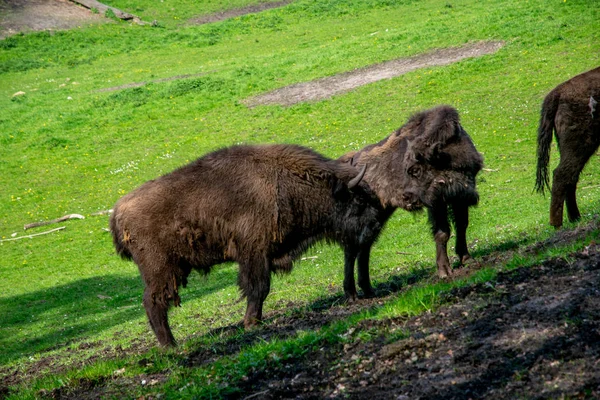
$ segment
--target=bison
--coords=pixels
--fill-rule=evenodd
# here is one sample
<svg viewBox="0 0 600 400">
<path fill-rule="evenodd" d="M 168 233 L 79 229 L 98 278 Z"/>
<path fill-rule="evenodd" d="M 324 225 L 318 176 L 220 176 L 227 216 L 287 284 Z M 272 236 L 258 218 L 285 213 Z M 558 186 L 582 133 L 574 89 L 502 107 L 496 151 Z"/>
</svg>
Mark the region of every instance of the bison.
<svg viewBox="0 0 600 400">
<path fill-rule="evenodd" d="M 600 145 L 600 117 L 596 109 L 597 101 L 600 97 L 600 67 L 594 69 L 576 76 L 554 88 L 545 98 L 542 105 L 537 141 L 537 165 L 535 189 L 544 195 L 544 188 L 549 188 L 548 165 L 550 157 L 550 147 L 554 131 L 560 155 L 560 161 L 553 173 L 550 212 L 550 224 L 556 228 L 561 228 L 563 221 L 563 207 L 566 202 L 568 218 L 572 222 L 577 221 L 580 217 L 576 199 L 576 189 L 580 174 L 588 160 L 593 155 Z"/>
<path fill-rule="evenodd" d="M 368 264 L 358 269 L 358 284 L 367 295 L 372 293 L 368 270 L 369 252 L 389 215 L 367 185 L 361 182 L 366 170 L 366 164 L 360 171 L 352 165 L 327 158 L 307 148 L 294 145 L 247 145 L 225 148 L 208 154 L 168 174 L 147 182 L 118 200 L 110 220 L 110 227 L 117 253 L 126 259 L 132 259 L 137 264 L 145 285 L 143 302 L 151 327 L 162 346 L 176 345 L 166 316 L 170 305 L 180 306 L 179 286 L 185 287 L 191 270 L 208 273 L 213 265 L 228 261 L 239 262 L 238 284 L 247 301 L 244 325 L 248 328 L 261 320 L 263 304 L 270 290 L 270 275 L 274 272 L 289 272 L 295 259 L 317 241 L 324 240 L 341 244 L 345 253 L 344 291 L 349 300 L 357 298 L 353 270 L 358 253 L 360 265 Z"/>
<path fill-rule="evenodd" d="M 460 123 L 458 111 L 449 106 L 440 106 L 417 113 L 409 118 L 408 122 L 393 133 L 378 143 L 369 145 L 359 151 L 346 154 L 339 159 L 357 167 L 368 165 L 364 179 L 379 198 L 386 213 L 399 207 L 412 211 L 427 209 L 436 245 L 436 260 L 439 277 L 451 276 L 451 269 L 447 251 L 447 244 L 451 232 L 449 220 L 453 220 L 456 232 L 456 244 L 455 249 L 461 264 L 472 260 L 467 247 L 466 234 L 469 222 L 469 207 L 477 205 L 479 198 L 476 188 L 476 176 L 483 166 L 483 158 Z"/>
</svg>

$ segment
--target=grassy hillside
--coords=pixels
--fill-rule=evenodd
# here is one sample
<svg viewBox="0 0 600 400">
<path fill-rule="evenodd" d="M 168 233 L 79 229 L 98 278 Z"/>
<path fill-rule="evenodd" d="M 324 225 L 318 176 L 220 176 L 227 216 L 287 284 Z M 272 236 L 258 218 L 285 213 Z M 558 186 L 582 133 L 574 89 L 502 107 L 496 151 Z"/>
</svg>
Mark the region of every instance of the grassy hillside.
<svg viewBox="0 0 600 400">
<path fill-rule="evenodd" d="M 527 244 L 553 235 L 547 224 L 549 199 L 533 194 L 537 121 L 542 97 L 558 83 L 600 64 L 600 9 L 586 0 L 475 1 L 403 0 L 299 0 L 284 7 L 196 27 L 185 23 L 189 18 L 229 6 L 242 7 L 250 2 L 115 1 L 107 3 L 159 23 L 141 26 L 120 22 L 59 32 L 16 35 L 0 42 L 0 239 L 24 234 L 22 225 L 79 212 L 87 219 L 63 222 L 63 231 L 30 239 L 0 242 L 0 367 L 26 369 L 41 359 L 50 359 L 47 372 L 63 371 L 32 386 L 29 395 L 40 389 L 61 386 L 70 381 L 64 376 L 108 376 L 128 361 L 108 361 L 122 349 L 145 349 L 154 344 L 141 303 L 142 284 L 135 265 L 118 259 L 106 229 L 108 216 L 92 214 L 111 208 L 117 199 L 138 185 L 217 148 L 238 143 L 300 143 L 333 157 L 379 140 L 404 123 L 413 112 L 445 102 L 458 108 L 462 123 L 485 158 L 486 169 L 479 178 L 480 206 L 473 211 L 468 236 L 473 255 L 481 257 L 492 251 Z M 483 40 L 503 40 L 505 45 L 498 53 L 441 67 L 430 68 L 371 84 L 328 100 L 285 107 L 275 106 L 245 107 L 243 99 L 290 84 L 312 80 L 380 62 Z M 246 303 L 237 301 L 236 265 L 221 265 L 208 278 L 195 274 L 182 292 L 183 307 L 170 314 L 175 337 L 191 350 L 217 339 L 206 335 L 211 330 L 239 322 Z M 373 251 L 371 269 L 376 284 L 389 281 L 390 277 L 434 271 L 434 249 L 425 215 L 397 211 Z M 297 263 L 291 275 L 274 277 L 272 291 L 265 304 L 267 312 L 306 305 L 341 292 L 343 254 L 337 247 L 322 245 L 310 250 L 309 259 Z M 580 207 L 586 221 L 598 212 L 600 195 L 599 167 L 594 157 L 580 178 Z M 407 309 L 389 303 L 390 313 L 415 313 L 423 310 L 422 298 Z M 155 352 L 143 357 L 157 357 L 152 369 L 173 368 L 168 357 Z M 69 372 L 69 366 L 88 359 L 88 370 Z M 308 332 L 297 340 L 302 344 L 327 333 Z M 427 296 L 433 305 L 440 286 Z M 114 89 L 119 86 L 143 82 L 144 86 Z M 55 226 L 35 228 L 26 233 L 39 233 Z M 195 76 L 174 80 L 165 79 L 184 75 Z"/>
</svg>

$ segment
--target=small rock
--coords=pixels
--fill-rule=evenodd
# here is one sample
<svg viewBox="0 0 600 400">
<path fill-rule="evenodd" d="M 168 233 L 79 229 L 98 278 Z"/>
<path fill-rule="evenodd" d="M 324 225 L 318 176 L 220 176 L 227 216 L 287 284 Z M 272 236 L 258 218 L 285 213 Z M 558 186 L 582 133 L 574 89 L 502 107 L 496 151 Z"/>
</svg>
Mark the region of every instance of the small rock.
<svg viewBox="0 0 600 400">
<path fill-rule="evenodd" d="M 26 93 L 22 91 L 19 91 L 15 93 L 11 96 L 14 97 L 23 95 L 27 94 Z"/>
</svg>

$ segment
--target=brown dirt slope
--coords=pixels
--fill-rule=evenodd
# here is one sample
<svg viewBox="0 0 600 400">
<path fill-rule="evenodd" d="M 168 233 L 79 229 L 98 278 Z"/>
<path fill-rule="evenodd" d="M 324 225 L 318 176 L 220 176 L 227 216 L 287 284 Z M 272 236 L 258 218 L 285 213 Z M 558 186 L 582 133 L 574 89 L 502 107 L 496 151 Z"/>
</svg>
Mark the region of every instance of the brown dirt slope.
<svg viewBox="0 0 600 400">
<path fill-rule="evenodd" d="M 447 304 L 435 312 L 408 320 L 364 321 L 352 334 L 356 339 L 343 347 L 325 348 L 300 360 L 296 360 L 255 372 L 241 389 L 244 397 L 258 393 L 265 399 L 310 399 L 331 398 L 372 399 L 495 399 L 600 398 L 600 246 L 593 244 L 567 259 L 552 259 L 533 267 L 524 267 L 500 274 L 496 281 L 455 290 L 446 296 Z M 367 331 L 376 335 L 376 339 L 363 343 L 358 333 Z M 389 341 L 400 332 L 405 332 L 405 338 Z"/>
</svg>

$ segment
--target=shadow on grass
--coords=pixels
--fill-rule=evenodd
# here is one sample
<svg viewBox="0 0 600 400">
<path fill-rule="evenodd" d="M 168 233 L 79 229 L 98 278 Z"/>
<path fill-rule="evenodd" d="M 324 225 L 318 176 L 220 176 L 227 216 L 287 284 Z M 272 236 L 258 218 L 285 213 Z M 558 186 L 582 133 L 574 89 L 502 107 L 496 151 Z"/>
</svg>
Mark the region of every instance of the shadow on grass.
<svg viewBox="0 0 600 400">
<path fill-rule="evenodd" d="M 0 366 L 13 360 L 28 355 L 63 348 L 74 342 L 85 339 L 128 321 L 143 318 L 143 323 L 147 324 L 142 304 L 143 284 L 139 276 L 106 275 L 78 280 L 70 283 L 15 296 L 0 298 L 0 346 L 3 350 L 0 354 Z M 229 285 L 236 280 L 236 271 L 221 271 L 222 276 L 217 280 L 212 280 L 200 290 L 191 291 L 185 296 L 189 299 L 207 295 Z"/>
<path fill-rule="evenodd" d="M 351 303 L 346 303 L 344 294 L 336 294 L 320 298 L 309 304 L 305 305 L 289 303 L 286 310 L 273 312 L 266 315 L 261 326 L 244 331 L 242 322 L 214 329 L 198 337 L 197 347 L 182 361 L 182 365 L 191 367 L 206 364 L 214 361 L 223 356 L 235 354 L 252 345 L 274 339 L 284 339 L 296 336 L 299 332 L 317 330 L 325 325 L 339 321 L 360 313 L 378 308 L 382 298 L 401 291 L 407 287 L 429 277 L 431 273 L 430 268 L 416 268 L 408 272 L 390 276 L 388 280 L 379 283 L 374 286 L 376 296 L 372 298 L 362 298 L 358 301 Z"/>
</svg>

